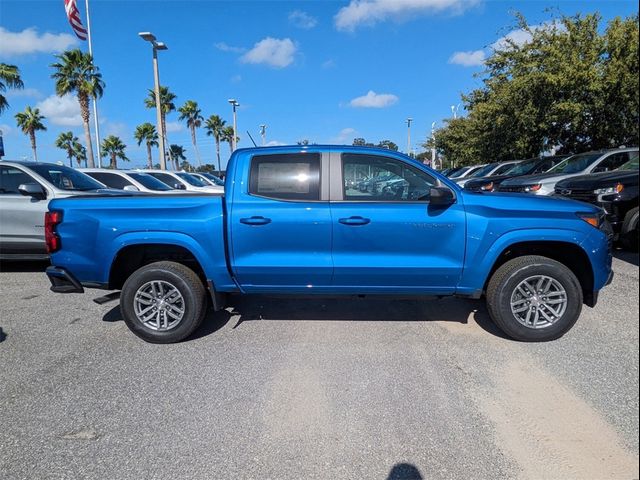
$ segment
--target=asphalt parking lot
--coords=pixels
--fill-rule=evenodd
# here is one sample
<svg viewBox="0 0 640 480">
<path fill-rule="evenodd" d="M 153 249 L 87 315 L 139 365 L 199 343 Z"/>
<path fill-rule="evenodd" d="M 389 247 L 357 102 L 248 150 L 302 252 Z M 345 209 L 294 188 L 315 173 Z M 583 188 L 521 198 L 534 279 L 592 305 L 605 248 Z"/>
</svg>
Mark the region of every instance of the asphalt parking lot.
<svg viewBox="0 0 640 480">
<path fill-rule="evenodd" d="M 270 299 L 262 297 L 234 299 L 228 311 L 210 316 L 193 338 L 176 345 L 149 345 L 132 335 L 123 323 L 116 301 L 100 306 L 90 301 L 102 292 L 64 296 L 50 293 L 42 265 L 3 264 L 0 273 L 0 477 L 4 479 L 63 478 L 256 478 L 363 478 L 374 479 L 488 478 L 638 479 L 638 255 L 618 252 L 614 261 L 615 281 L 603 293 L 596 309 L 585 308 L 577 326 L 561 340 L 544 344 L 522 344 L 503 338 L 490 322 L 481 301 L 449 299 L 435 301 L 352 299 Z"/>
</svg>

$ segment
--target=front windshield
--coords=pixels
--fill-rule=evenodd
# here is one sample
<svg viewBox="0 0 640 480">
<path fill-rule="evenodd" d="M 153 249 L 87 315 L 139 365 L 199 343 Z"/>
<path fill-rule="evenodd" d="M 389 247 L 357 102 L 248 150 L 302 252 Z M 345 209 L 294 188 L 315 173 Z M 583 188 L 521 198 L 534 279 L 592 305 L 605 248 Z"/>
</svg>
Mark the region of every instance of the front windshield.
<svg viewBox="0 0 640 480">
<path fill-rule="evenodd" d="M 181 172 L 175 172 L 177 173 L 175 174 L 188 183 L 193 186 L 200 187 L 206 187 L 207 185 L 206 183 L 198 178 L 187 173 Z"/>
<path fill-rule="evenodd" d="M 469 175 L 467 176 L 476 178 L 488 176 L 492 170 L 498 166 L 498 164 L 494 163 L 493 164 L 489 164 L 481 168 Z"/>
<path fill-rule="evenodd" d="M 505 175 L 511 175 L 516 176 L 525 175 L 532 171 L 538 163 L 539 159 L 534 159 L 530 160 L 524 161 L 513 166 L 512 168 L 505 172 Z"/>
<path fill-rule="evenodd" d="M 224 181 L 218 177 L 212 174 L 208 173 L 201 173 L 201 175 L 202 175 L 215 183 L 216 185 L 220 186 L 224 186 Z"/>
<path fill-rule="evenodd" d="M 582 172 L 602 156 L 602 153 L 586 153 L 572 156 L 564 160 L 548 171 L 548 173 L 562 173 L 569 174 Z"/>
<path fill-rule="evenodd" d="M 449 176 L 449 178 L 457 178 L 459 177 L 472 168 L 473 167 L 467 166 L 469 167 L 464 167 L 454 173 Z"/>
<path fill-rule="evenodd" d="M 150 190 L 159 191 L 167 191 L 172 190 L 169 186 L 152 176 L 147 174 L 141 173 L 128 173 L 129 176 L 141 184 L 146 188 Z"/>
<path fill-rule="evenodd" d="M 67 191 L 87 191 L 100 189 L 104 189 L 105 186 L 84 173 L 78 171 L 69 167 L 50 164 L 41 164 L 28 167 L 59 189 Z"/>
</svg>

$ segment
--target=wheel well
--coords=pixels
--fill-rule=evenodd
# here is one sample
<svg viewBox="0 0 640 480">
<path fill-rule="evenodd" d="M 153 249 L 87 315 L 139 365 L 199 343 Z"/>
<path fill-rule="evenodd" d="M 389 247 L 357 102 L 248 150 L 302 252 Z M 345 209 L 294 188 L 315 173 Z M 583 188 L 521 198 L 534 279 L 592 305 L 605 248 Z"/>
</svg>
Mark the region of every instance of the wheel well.
<svg viewBox="0 0 640 480">
<path fill-rule="evenodd" d="M 506 248 L 502 252 L 495 262 L 490 273 L 487 278 L 487 283 L 494 273 L 501 265 L 514 258 L 529 255 L 538 255 L 553 259 L 566 266 L 575 274 L 581 285 L 583 292 L 584 300 L 587 305 L 593 303 L 594 274 L 590 261 L 585 251 L 578 245 L 566 242 L 552 241 L 531 241 L 513 244 Z"/>
<path fill-rule="evenodd" d="M 109 289 L 121 289 L 127 278 L 135 271 L 145 265 L 158 261 L 171 261 L 182 264 L 191 269 L 197 274 L 206 288 L 207 282 L 206 276 L 200 264 L 192 253 L 187 249 L 180 246 L 169 244 L 138 244 L 125 247 L 118 252 L 111 266 L 109 281 Z"/>
</svg>

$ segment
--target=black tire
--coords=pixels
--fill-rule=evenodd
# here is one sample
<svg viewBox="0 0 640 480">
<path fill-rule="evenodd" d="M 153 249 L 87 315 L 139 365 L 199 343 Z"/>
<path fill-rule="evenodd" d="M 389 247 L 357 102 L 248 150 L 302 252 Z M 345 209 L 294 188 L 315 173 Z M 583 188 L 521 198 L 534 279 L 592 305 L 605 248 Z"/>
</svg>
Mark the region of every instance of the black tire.
<svg viewBox="0 0 640 480">
<path fill-rule="evenodd" d="M 207 305 L 206 291 L 202 282 L 195 272 L 182 264 L 166 261 L 162 261 L 149 264 L 135 271 L 125 282 L 120 297 L 120 307 L 126 324 L 133 333 L 147 342 L 163 344 L 179 342 L 193 333 L 201 323 L 206 313 Z M 134 301 L 136 294 L 140 288 L 152 281 L 159 281 L 172 286 L 181 293 L 183 301 L 181 305 L 185 311 L 175 327 L 165 331 L 153 330 L 136 317 Z"/>
<path fill-rule="evenodd" d="M 547 257 L 537 256 L 522 256 L 509 261 L 498 268 L 489 281 L 486 293 L 487 308 L 492 319 L 499 328 L 510 337 L 516 340 L 528 342 L 540 342 L 554 340 L 561 337 L 572 328 L 580 315 L 583 302 L 583 295 L 581 286 L 578 280 L 571 270 L 564 265 Z M 559 283 L 565 290 L 567 301 L 565 311 L 552 323 L 546 327 L 537 329 L 525 325 L 518 320 L 511 309 L 511 298 L 519 284 L 527 278 L 539 275 L 549 277 Z"/>
<path fill-rule="evenodd" d="M 640 214 L 639 213 L 639 208 L 635 207 L 627 212 L 624 219 L 620 235 L 620 242 L 626 250 L 637 252 L 639 248 L 638 241 L 638 227 Z"/>
</svg>

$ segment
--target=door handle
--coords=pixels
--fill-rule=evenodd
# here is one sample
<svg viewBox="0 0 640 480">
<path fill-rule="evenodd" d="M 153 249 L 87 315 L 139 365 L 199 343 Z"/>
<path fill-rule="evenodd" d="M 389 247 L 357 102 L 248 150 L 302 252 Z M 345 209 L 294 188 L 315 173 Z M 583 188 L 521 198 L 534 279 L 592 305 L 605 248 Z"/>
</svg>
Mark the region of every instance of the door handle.
<svg viewBox="0 0 640 480">
<path fill-rule="evenodd" d="M 341 218 L 339 219 L 339 223 L 350 226 L 359 226 L 369 224 L 371 220 L 369 218 L 365 218 L 360 216 L 351 216 L 353 217 L 345 218 Z"/>
<path fill-rule="evenodd" d="M 252 225 L 256 226 L 261 225 L 265 225 L 271 223 L 271 219 L 260 216 L 251 216 L 253 217 L 245 218 L 241 218 L 239 222 L 248 225 Z"/>
</svg>

